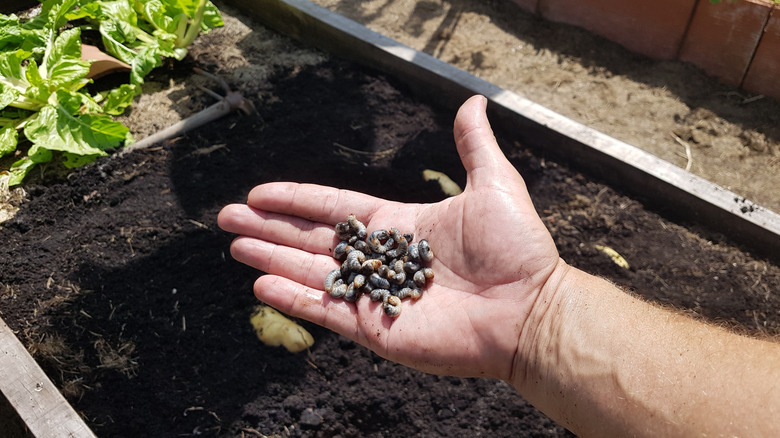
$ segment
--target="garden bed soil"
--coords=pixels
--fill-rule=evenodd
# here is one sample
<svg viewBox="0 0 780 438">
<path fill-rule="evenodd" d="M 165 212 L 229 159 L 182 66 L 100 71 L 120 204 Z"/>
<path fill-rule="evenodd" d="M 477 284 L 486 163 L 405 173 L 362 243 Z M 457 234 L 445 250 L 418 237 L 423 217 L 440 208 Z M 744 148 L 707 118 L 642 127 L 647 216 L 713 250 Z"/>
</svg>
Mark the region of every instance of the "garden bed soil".
<svg viewBox="0 0 780 438">
<path fill-rule="evenodd" d="M 209 84 L 190 70 L 196 65 L 223 76 L 253 102 L 260 116 L 237 114 L 154 148 L 102 160 L 62 178 L 31 182 L 25 187 L 26 199 L 15 216 L 0 227 L 0 316 L 7 322 L 98 436 L 332 436 L 355 437 L 406 436 L 565 436 L 571 434 L 524 401 L 506 382 L 427 375 L 387 361 L 345 338 L 303 321 L 316 340 L 310 350 L 296 354 L 260 343 L 248 320 L 257 303 L 251 291 L 257 272 L 229 258 L 231 236 L 218 229 L 215 218 L 222 205 L 242 201 L 253 185 L 270 181 L 297 181 L 332 185 L 401 201 L 430 203 L 445 197 L 436 183 L 422 181 L 423 169 L 443 171 L 462 186 L 466 179 L 452 140 L 453 111 L 419 100 L 392 78 L 302 47 L 227 10 L 229 26 L 200 39 L 185 62 L 157 70 L 146 85 L 149 91 L 126 119 L 139 137 L 172 119 L 211 103 L 195 86 Z M 780 334 L 780 266 L 755 257 L 724 236 L 711 235 L 696 225 L 675 223 L 613 187 L 532 153 L 508 133 L 501 133 L 499 143 L 526 180 L 537 209 L 553 235 L 563 258 L 573 265 L 616 282 L 634 294 L 716 323 L 767 336 Z M 631 268 L 621 268 L 595 246 L 608 245 L 626 258 Z"/>
</svg>

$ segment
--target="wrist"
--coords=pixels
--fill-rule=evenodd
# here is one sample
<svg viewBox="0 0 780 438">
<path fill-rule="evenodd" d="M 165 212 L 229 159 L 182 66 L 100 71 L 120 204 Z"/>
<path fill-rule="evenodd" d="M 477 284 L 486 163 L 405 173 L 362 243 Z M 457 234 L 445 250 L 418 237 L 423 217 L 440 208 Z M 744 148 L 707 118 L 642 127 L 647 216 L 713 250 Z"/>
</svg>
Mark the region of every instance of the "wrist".
<svg viewBox="0 0 780 438">
<path fill-rule="evenodd" d="M 556 266 L 542 287 L 527 318 L 519 339 L 513 366 L 513 372 L 508 383 L 512 384 L 520 393 L 525 395 L 525 389 L 530 386 L 544 374 L 547 362 L 544 358 L 551 353 L 562 324 L 563 314 L 562 304 L 567 300 L 563 296 L 570 294 L 570 286 L 575 280 L 571 278 L 582 272 L 568 265 L 564 260 L 559 259 Z"/>
<path fill-rule="evenodd" d="M 608 342 L 611 335 L 621 344 L 619 329 L 613 325 L 615 318 L 600 319 L 604 315 L 614 315 L 615 308 L 624 308 L 618 302 L 632 299 L 605 280 L 579 270 L 560 260 L 552 274 L 542 288 L 524 328 L 516 357 L 513 378 L 510 382 L 523 397 L 549 416 L 577 433 L 591 429 L 593 419 L 588 416 L 596 411 L 581 408 L 595 403 L 603 391 L 610 391 L 612 360 L 620 354 L 601 342 Z"/>
</svg>

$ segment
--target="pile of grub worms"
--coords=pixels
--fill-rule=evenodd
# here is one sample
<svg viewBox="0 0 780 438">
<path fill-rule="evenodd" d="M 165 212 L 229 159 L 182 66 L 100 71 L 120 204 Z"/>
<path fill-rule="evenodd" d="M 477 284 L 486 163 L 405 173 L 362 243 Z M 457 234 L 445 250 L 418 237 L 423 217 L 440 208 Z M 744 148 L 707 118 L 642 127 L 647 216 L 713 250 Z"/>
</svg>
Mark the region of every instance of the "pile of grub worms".
<svg viewBox="0 0 780 438">
<path fill-rule="evenodd" d="M 325 289 L 333 298 L 342 298 L 349 302 L 355 302 L 364 294 L 368 295 L 373 302 L 381 302 L 385 315 L 394 318 L 401 314 L 401 300 L 406 298 L 419 299 L 426 285 L 430 283 L 434 276 L 433 270 L 425 265 L 433 260 L 433 252 L 427 240 L 413 241 L 415 235 L 401 233 L 398 229 L 378 230 L 368 234 L 365 226 L 353 215 L 349 215 L 346 221 L 337 223 L 334 229 L 340 242 L 334 248 L 333 257 L 341 263 L 340 269 L 333 270 L 325 277 L 324 284 Z"/>
</svg>

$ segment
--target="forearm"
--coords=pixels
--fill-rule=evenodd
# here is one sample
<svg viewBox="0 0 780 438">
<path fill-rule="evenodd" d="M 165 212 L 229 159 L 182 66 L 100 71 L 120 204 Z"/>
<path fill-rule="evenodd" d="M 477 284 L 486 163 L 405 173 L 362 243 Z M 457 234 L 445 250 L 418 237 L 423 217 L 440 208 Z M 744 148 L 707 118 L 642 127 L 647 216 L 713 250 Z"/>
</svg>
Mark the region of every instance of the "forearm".
<svg viewBox="0 0 780 438">
<path fill-rule="evenodd" d="M 550 289 L 541 294 L 521 342 L 521 357 L 513 383 L 522 395 L 553 418 L 582 436 L 721 436 L 780 436 L 780 345 L 740 336 L 633 298 L 607 282 L 563 265 L 550 280 Z"/>
</svg>

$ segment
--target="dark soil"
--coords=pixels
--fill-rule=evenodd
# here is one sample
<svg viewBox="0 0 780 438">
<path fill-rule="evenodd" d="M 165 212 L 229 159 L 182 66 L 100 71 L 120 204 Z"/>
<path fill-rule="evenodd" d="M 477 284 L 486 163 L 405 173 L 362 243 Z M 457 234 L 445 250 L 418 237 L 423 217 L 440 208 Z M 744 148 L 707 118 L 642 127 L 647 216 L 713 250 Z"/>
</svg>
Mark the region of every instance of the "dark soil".
<svg viewBox="0 0 780 438">
<path fill-rule="evenodd" d="M 232 237 L 218 229 L 215 216 L 224 204 L 242 201 L 252 186 L 266 181 L 287 180 L 333 185 L 403 201 L 428 202 L 443 198 L 437 184 L 422 182 L 421 171 L 428 168 L 445 172 L 462 185 L 465 177 L 451 138 L 452 113 L 420 101 L 391 80 L 339 60 L 287 72 L 270 79 L 276 100 L 254 102 L 263 118 L 236 115 L 157 148 L 103 161 L 78 170 L 64 180 L 28 187 L 30 199 L 0 231 L 0 315 L 11 326 L 99 437 L 247 436 L 564 436 L 569 433 L 529 405 L 508 385 L 499 381 L 431 376 L 388 362 L 345 338 L 303 321 L 316 340 L 310 351 L 292 355 L 282 348 L 264 346 L 256 337 L 248 320 L 256 301 L 250 287 L 258 273 L 230 259 L 228 247 Z M 613 188 L 535 155 L 505 136 L 500 142 L 526 179 L 538 209 L 556 239 L 563 257 L 575 266 L 609 278 L 640 296 L 753 332 L 780 334 L 780 267 L 670 221 Z M 624 270 L 595 248 L 596 243 L 616 249 L 632 267 Z"/>
</svg>

